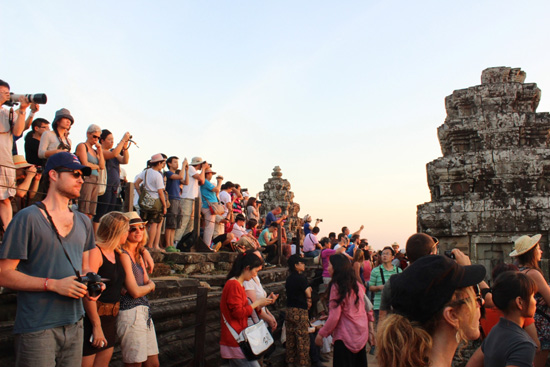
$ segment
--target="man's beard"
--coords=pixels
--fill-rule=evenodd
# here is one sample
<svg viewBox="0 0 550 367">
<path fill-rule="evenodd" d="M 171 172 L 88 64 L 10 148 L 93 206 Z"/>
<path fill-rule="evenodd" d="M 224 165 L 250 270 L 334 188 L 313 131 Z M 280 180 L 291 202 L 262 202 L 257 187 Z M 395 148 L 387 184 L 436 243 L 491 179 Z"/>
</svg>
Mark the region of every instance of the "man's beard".
<svg viewBox="0 0 550 367">
<path fill-rule="evenodd" d="M 76 195 L 74 192 L 67 190 L 63 188 L 57 188 L 57 191 L 60 195 L 65 197 L 69 199 L 76 199 L 80 197 L 80 189 Z"/>
</svg>

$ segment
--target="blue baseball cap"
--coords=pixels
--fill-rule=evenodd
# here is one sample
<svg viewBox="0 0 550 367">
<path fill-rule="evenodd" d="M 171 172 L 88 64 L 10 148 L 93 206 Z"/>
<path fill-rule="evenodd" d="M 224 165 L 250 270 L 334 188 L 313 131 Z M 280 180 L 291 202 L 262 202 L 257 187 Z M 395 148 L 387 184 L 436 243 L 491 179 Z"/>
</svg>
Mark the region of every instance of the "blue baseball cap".
<svg viewBox="0 0 550 367">
<path fill-rule="evenodd" d="M 87 166 L 82 165 L 79 160 L 77 156 L 71 153 L 67 152 L 60 152 L 51 156 L 47 161 L 45 167 L 44 174 L 47 175 L 50 170 L 60 168 L 65 168 L 75 170 L 81 170 L 84 176 L 89 176 L 91 173 L 91 168 Z"/>
</svg>

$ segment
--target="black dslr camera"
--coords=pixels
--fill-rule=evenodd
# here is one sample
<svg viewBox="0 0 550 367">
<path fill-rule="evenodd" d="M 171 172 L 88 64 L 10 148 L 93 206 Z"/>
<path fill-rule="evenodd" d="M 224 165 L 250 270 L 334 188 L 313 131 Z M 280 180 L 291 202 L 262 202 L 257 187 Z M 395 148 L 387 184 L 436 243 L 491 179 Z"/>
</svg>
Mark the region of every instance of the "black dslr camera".
<svg viewBox="0 0 550 367">
<path fill-rule="evenodd" d="M 102 279 L 101 276 L 96 273 L 92 272 L 88 272 L 85 276 L 79 276 L 78 280 L 79 282 L 87 285 L 87 289 L 90 297 L 95 297 L 99 296 L 102 292 L 102 288 L 101 283 Z"/>
</svg>

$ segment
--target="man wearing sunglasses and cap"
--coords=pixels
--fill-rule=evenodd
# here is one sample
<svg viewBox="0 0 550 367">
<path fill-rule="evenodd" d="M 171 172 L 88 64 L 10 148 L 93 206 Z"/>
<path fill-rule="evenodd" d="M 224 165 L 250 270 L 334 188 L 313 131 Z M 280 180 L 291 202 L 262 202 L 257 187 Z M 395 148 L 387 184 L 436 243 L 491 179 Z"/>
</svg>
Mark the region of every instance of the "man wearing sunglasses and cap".
<svg viewBox="0 0 550 367">
<path fill-rule="evenodd" d="M 84 311 L 81 299 L 88 295 L 86 285 L 77 281 L 76 273 L 86 274 L 88 270 L 88 253 L 95 245 L 91 221 L 83 214 L 69 210 L 69 201 L 79 197 L 84 175 L 90 175 L 90 168 L 81 164 L 76 156 L 67 152 L 61 152 L 50 157 L 46 164 L 41 189 L 47 193 L 43 201 L 22 210 L 15 216 L 6 231 L 0 251 L 0 285 L 18 291 L 18 297 L 16 317 L 14 328 L 15 338 L 16 366 L 81 366 L 83 339 L 82 319 Z"/>
</svg>

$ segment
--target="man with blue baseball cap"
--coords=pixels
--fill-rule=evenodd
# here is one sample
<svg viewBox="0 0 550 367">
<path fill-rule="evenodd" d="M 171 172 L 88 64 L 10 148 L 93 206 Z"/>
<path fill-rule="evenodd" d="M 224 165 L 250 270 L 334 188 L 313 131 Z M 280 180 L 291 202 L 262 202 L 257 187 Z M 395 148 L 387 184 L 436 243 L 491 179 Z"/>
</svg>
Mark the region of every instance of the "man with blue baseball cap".
<svg viewBox="0 0 550 367">
<path fill-rule="evenodd" d="M 16 358 L 16 366 L 81 366 L 83 339 L 82 319 L 84 311 L 81 299 L 87 295 L 87 286 L 77 280 L 77 273 L 86 274 L 88 270 L 88 252 L 95 247 L 92 225 L 89 219 L 83 214 L 69 210 L 69 201 L 79 197 L 84 175 L 90 175 L 90 168 L 82 165 L 76 156 L 67 152 L 53 154 L 47 161 L 43 175 L 43 190 L 47 192 L 43 201 L 24 209 L 17 213 L 6 230 L 0 252 L 0 286 L 7 287 L 18 291 L 17 313 L 14 327 Z"/>
</svg>

